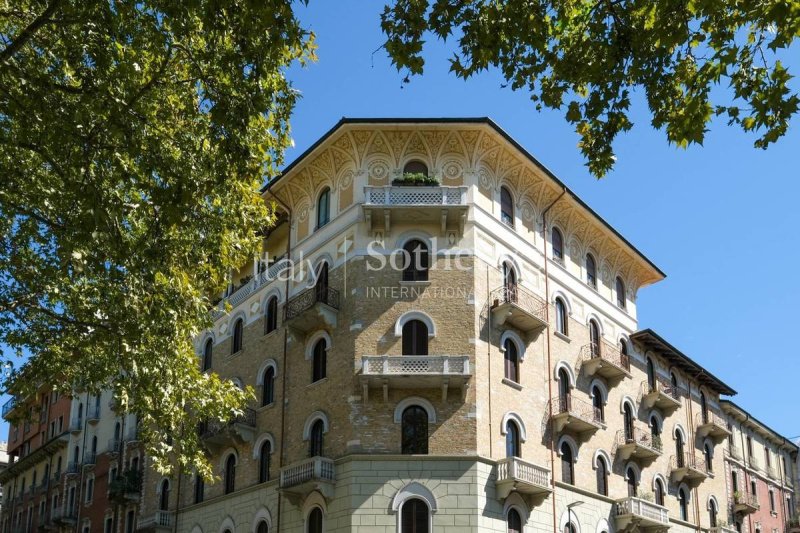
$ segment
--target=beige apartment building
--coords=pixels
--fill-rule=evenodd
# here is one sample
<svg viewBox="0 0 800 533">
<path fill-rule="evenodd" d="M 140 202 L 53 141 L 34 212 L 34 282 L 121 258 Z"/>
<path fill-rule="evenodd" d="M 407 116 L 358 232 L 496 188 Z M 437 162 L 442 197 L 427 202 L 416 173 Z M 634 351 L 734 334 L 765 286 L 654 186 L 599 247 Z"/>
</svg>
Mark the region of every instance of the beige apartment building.
<svg viewBox="0 0 800 533">
<path fill-rule="evenodd" d="M 256 391 L 259 399 L 243 414 L 227 424 L 211 420 L 199 428 L 219 481 L 209 484 L 189 471 L 164 479 L 145 467 L 135 526 L 114 521 L 114 530 L 187 533 L 346 532 L 372 533 L 541 532 L 758 532 L 735 502 L 730 479 L 730 441 L 736 434 L 725 399 L 736 392 L 654 331 L 637 327 L 638 291 L 665 278 L 661 271 L 490 119 L 472 119 L 343 119 L 263 190 L 264 200 L 279 206 L 279 222 L 263 240 L 264 254 L 235 274 L 214 315 L 214 326 L 197 339 L 198 365 Z M 775 460 L 796 478 L 797 447 L 788 443 L 770 448 Z M 780 531 L 787 531 L 794 515 L 794 484 L 780 485 L 785 504 Z"/>
</svg>

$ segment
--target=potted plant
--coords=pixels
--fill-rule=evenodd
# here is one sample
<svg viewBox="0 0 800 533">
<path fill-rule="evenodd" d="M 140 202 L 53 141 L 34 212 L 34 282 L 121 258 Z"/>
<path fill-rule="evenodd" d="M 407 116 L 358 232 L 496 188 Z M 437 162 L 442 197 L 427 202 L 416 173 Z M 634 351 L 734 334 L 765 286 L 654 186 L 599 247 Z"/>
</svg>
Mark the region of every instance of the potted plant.
<svg viewBox="0 0 800 533">
<path fill-rule="evenodd" d="M 401 178 L 393 179 L 392 184 L 396 186 L 435 186 L 439 184 L 438 180 L 435 178 L 422 173 L 404 173 Z"/>
</svg>

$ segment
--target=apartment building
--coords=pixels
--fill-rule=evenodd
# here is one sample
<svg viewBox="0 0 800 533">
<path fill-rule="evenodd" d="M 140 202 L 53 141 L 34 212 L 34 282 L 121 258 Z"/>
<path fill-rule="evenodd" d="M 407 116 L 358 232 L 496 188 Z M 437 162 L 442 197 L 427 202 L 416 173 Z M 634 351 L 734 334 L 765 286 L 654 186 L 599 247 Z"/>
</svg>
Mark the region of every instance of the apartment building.
<svg viewBox="0 0 800 533">
<path fill-rule="evenodd" d="M 125 505 L 82 506 L 69 531 L 132 531 L 196 533 L 281 532 L 563 532 L 567 533 L 756 531 L 734 503 L 727 451 L 736 430 L 726 410 L 734 389 L 654 331 L 637 326 L 638 291 L 663 279 L 665 274 L 492 121 L 485 119 L 343 119 L 263 190 L 264 200 L 279 206 L 278 223 L 263 240 L 263 255 L 236 272 L 213 315 L 214 327 L 195 339 L 199 365 L 240 385 L 254 387 L 259 398 L 243 413 L 225 424 L 211 419 L 198 428 L 219 481 L 212 483 L 184 470 L 170 478 L 157 475 L 142 456 L 126 454 L 82 469 L 73 487 L 84 492 L 91 471 L 98 488 L 113 467 L 141 472 L 141 489 L 125 494 Z M 112 411 L 102 410 L 98 425 L 70 435 L 61 454 L 101 453 Z M 775 446 L 773 452 L 795 465 L 797 448 Z M 67 415 L 79 414 L 93 399 L 75 397 Z M 794 485 L 783 485 L 781 495 L 793 495 Z"/>
<path fill-rule="evenodd" d="M 794 470 L 798 449 L 796 445 L 760 422 L 744 409 L 729 400 L 723 400 L 722 406 L 730 433 L 725 458 L 729 497 L 733 503 L 737 524 L 741 531 L 760 533 L 772 533 L 799 529 L 796 517 L 796 497 L 795 492 L 796 474 Z"/>
</svg>

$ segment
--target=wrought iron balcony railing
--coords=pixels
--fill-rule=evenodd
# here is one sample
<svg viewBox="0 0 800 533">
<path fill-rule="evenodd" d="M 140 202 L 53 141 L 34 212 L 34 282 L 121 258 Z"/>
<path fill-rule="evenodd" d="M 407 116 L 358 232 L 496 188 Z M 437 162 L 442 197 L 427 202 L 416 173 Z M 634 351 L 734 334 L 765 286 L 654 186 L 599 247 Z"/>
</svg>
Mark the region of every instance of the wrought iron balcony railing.
<svg viewBox="0 0 800 533">
<path fill-rule="evenodd" d="M 522 286 L 517 285 L 509 286 L 505 285 L 491 291 L 489 300 L 497 325 L 501 325 L 507 322 L 524 331 L 534 331 L 546 327 L 547 305 L 545 300 Z"/>
<path fill-rule="evenodd" d="M 643 449 L 643 453 L 637 454 L 646 456 L 659 455 L 663 452 L 663 445 L 660 435 L 653 435 L 651 429 L 635 426 L 632 428 L 619 430 L 616 435 L 616 441 L 618 449 L 621 447 L 632 446 Z M 636 450 L 632 450 L 631 455 L 637 455 Z"/>
<path fill-rule="evenodd" d="M 335 309 L 339 309 L 339 292 L 331 287 L 312 287 L 305 290 L 298 295 L 292 298 L 287 302 L 285 314 L 287 321 L 296 318 L 319 303 L 327 305 Z"/>
</svg>

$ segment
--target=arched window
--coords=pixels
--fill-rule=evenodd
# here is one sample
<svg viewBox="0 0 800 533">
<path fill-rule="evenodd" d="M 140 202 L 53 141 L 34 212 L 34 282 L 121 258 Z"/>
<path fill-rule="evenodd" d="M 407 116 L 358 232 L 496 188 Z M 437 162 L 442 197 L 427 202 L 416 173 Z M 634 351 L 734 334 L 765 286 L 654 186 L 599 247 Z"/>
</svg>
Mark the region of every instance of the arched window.
<svg viewBox="0 0 800 533">
<path fill-rule="evenodd" d="M 599 414 L 599 419 L 602 423 L 605 421 L 604 414 L 604 402 L 602 393 L 599 386 L 595 385 L 592 388 L 592 402 L 595 412 Z"/>
<path fill-rule="evenodd" d="M 554 260 L 558 262 L 563 264 L 564 259 L 563 254 L 563 237 L 559 229 L 554 227 L 551 231 L 551 240 L 553 256 Z"/>
<path fill-rule="evenodd" d="M 617 277 L 615 283 L 616 290 L 617 306 L 622 309 L 626 309 L 626 296 L 624 283 L 620 277 Z"/>
<path fill-rule="evenodd" d="M 664 506 L 665 504 L 665 491 L 663 483 L 660 479 L 655 479 L 655 502 L 657 505 Z"/>
<path fill-rule="evenodd" d="M 403 281 L 427 281 L 429 268 L 429 252 L 427 244 L 422 241 L 417 239 L 407 241 L 403 247 L 404 259 Z"/>
<path fill-rule="evenodd" d="M 653 447 L 659 451 L 662 449 L 661 434 L 661 429 L 660 424 L 658 420 L 655 416 L 651 416 L 650 422 L 651 438 L 653 443 Z"/>
<path fill-rule="evenodd" d="M 505 302 L 517 302 L 517 284 L 516 273 L 512 265 L 508 261 L 504 261 L 502 266 L 503 270 L 504 287 L 505 297 Z"/>
<path fill-rule="evenodd" d="M 633 411 L 631 407 L 630 403 L 626 402 L 623 407 L 624 421 L 624 427 L 626 442 L 634 442 L 634 418 Z"/>
<path fill-rule="evenodd" d="M 205 489 L 204 480 L 202 476 L 198 474 L 195 476 L 194 495 L 194 504 L 201 503 L 204 499 L 204 493 Z"/>
<path fill-rule="evenodd" d="M 163 511 L 167 511 L 169 508 L 169 481 L 165 479 L 161 482 L 159 502 L 159 510 Z"/>
<path fill-rule="evenodd" d="M 577 528 L 571 521 L 564 525 L 564 533 L 577 533 Z"/>
<path fill-rule="evenodd" d="M 321 228 L 329 222 L 330 216 L 330 189 L 326 187 L 323 189 L 318 198 L 317 205 L 317 229 Z"/>
<path fill-rule="evenodd" d="M 327 346 L 325 338 L 318 340 L 314 346 L 312 358 L 312 383 L 322 380 L 326 377 L 327 357 Z"/>
<path fill-rule="evenodd" d="M 309 435 L 309 457 L 323 456 L 324 450 L 324 424 L 322 420 L 318 419 L 312 425 Z"/>
<path fill-rule="evenodd" d="M 596 263 L 594 258 L 591 254 L 587 254 L 585 258 L 586 277 L 586 281 L 588 285 L 594 288 L 598 287 L 597 286 L 596 269 Z"/>
<path fill-rule="evenodd" d="M 559 384 L 559 413 L 568 412 L 570 408 L 571 389 L 569 377 L 567 372 L 564 368 L 560 368 L 558 372 Z"/>
<path fill-rule="evenodd" d="M 515 457 L 521 457 L 520 433 L 519 428 L 513 420 L 508 420 L 506 427 L 506 457 L 510 458 Z"/>
<path fill-rule="evenodd" d="M 602 456 L 598 456 L 597 461 L 596 467 L 597 487 L 597 491 L 599 494 L 607 496 L 608 494 L 608 467 L 605 460 Z"/>
<path fill-rule="evenodd" d="M 688 521 L 688 496 L 686 491 L 683 487 L 679 491 L 678 497 L 680 510 L 680 518 L 684 521 Z"/>
<path fill-rule="evenodd" d="M 708 423 L 708 411 L 707 402 L 705 394 L 701 390 L 700 395 L 700 399 L 701 415 L 703 423 L 704 424 Z"/>
<path fill-rule="evenodd" d="M 757 496 L 757 484 L 755 480 L 751 480 L 750 485 L 751 493 L 752 495 Z"/>
<path fill-rule="evenodd" d="M 307 533 L 323 533 L 323 515 L 321 510 L 319 507 L 315 507 L 309 514 L 307 520 Z"/>
<path fill-rule="evenodd" d="M 648 381 L 649 391 L 652 392 L 656 390 L 656 375 L 655 366 L 652 358 L 648 357 L 647 360 L 647 375 Z"/>
<path fill-rule="evenodd" d="M 500 191 L 501 221 L 507 225 L 513 227 L 514 223 L 514 209 L 512 196 L 509 190 L 503 186 Z"/>
<path fill-rule="evenodd" d="M 596 321 L 592 319 L 589 322 L 589 331 L 591 347 L 591 353 L 593 357 L 600 357 L 600 333 L 599 326 Z"/>
<path fill-rule="evenodd" d="M 626 478 L 628 493 L 628 497 L 637 497 L 638 491 L 638 482 L 635 470 L 631 467 L 626 468 Z"/>
<path fill-rule="evenodd" d="M 676 448 L 676 463 L 678 468 L 685 468 L 684 444 L 682 436 L 680 432 L 676 432 L 676 440 L 675 444 Z"/>
<path fill-rule="evenodd" d="M 507 521 L 507 527 L 508 533 L 522 533 L 522 522 L 521 517 L 517 510 L 513 508 L 508 510 Z"/>
<path fill-rule="evenodd" d="M 243 319 L 239 318 L 235 323 L 233 332 L 232 345 L 231 353 L 234 354 L 242 350 L 243 332 Z"/>
<path fill-rule="evenodd" d="M 670 374 L 671 382 L 671 386 L 672 388 L 671 393 L 673 397 L 677 399 L 678 397 L 678 381 L 677 376 L 673 373 Z"/>
<path fill-rule="evenodd" d="M 412 160 L 405 164 L 403 171 L 404 174 L 421 174 L 428 177 L 428 168 L 426 164 L 418 160 Z"/>
<path fill-rule="evenodd" d="M 716 503 L 713 499 L 709 501 L 709 523 L 712 528 L 717 527 L 717 507 Z"/>
<path fill-rule="evenodd" d="M 510 338 L 507 338 L 504 343 L 504 371 L 506 379 L 516 383 L 519 383 L 519 360 L 517 346 Z"/>
<path fill-rule="evenodd" d="M 92 456 L 96 455 L 97 451 L 97 445 L 98 439 L 97 441 L 97 436 L 93 436 L 92 438 L 91 445 L 91 452 Z"/>
<path fill-rule="evenodd" d="M 317 268 L 316 273 L 315 289 L 316 301 L 327 304 L 329 303 L 328 291 L 329 283 L 329 269 L 327 261 L 322 261 Z"/>
<path fill-rule="evenodd" d="M 208 339 L 204 346 L 202 362 L 202 370 L 206 371 L 212 368 L 213 351 L 213 343 L 212 339 Z"/>
<path fill-rule="evenodd" d="M 272 450 L 271 447 L 271 443 L 269 440 L 265 440 L 263 444 L 261 445 L 259 453 L 259 482 L 262 483 L 269 481 L 270 477 L 270 462 Z"/>
<path fill-rule="evenodd" d="M 256 533 L 269 533 L 269 527 L 266 521 L 263 520 L 259 522 L 257 526 Z"/>
<path fill-rule="evenodd" d="M 571 447 L 566 441 L 562 443 L 560 451 L 561 453 L 562 477 L 562 482 L 572 485 L 574 482 L 574 465 L 573 452 Z"/>
<path fill-rule="evenodd" d="M 422 407 L 417 405 L 413 405 L 408 407 L 403 411 L 401 419 L 401 454 L 428 454 L 428 412 Z"/>
<path fill-rule="evenodd" d="M 420 320 L 409 320 L 403 325 L 402 332 L 402 345 L 403 355 L 428 355 L 428 329 L 425 323 Z"/>
<path fill-rule="evenodd" d="M 227 456 L 225 463 L 224 480 L 224 493 L 227 494 L 234 492 L 235 488 L 236 462 L 236 456 L 232 453 Z"/>
<path fill-rule="evenodd" d="M 704 456 L 706 469 L 708 473 L 713 473 L 713 458 L 711 448 L 707 442 L 704 446 Z"/>
<path fill-rule="evenodd" d="M 271 333 L 277 329 L 278 301 L 277 296 L 272 296 L 268 301 L 266 306 L 265 315 L 265 334 Z"/>
<path fill-rule="evenodd" d="M 271 405 L 274 401 L 274 391 L 275 369 L 272 365 L 264 371 L 262 390 L 262 406 Z"/>
<path fill-rule="evenodd" d="M 401 533 L 428 533 L 430 525 L 429 524 L 430 519 L 428 506 L 422 499 L 416 498 L 412 498 L 404 502 L 401 509 Z"/>
<path fill-rule="evenodd" d="M 566 304 L 564 302 L 561 298 L 556 298 L 555 301 L 556 327 L 556 331 L 561 334 L 567 336 L 568 334 L 568 316 Z"/>
</svg>

